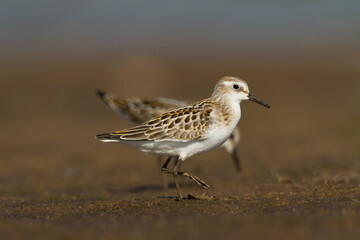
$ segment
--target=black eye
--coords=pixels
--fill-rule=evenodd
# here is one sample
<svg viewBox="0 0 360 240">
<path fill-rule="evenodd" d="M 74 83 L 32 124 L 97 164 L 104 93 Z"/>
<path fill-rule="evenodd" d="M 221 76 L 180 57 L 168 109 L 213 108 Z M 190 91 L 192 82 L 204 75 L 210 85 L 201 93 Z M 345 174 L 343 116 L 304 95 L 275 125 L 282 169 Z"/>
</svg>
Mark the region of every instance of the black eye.
<svg viewBox="0 0 360 240">
<path fill-rule="evenodd" d="M 234 89 L 239 89 L 239 85 L 235 84 L 233 86 Z"/>
</svg>

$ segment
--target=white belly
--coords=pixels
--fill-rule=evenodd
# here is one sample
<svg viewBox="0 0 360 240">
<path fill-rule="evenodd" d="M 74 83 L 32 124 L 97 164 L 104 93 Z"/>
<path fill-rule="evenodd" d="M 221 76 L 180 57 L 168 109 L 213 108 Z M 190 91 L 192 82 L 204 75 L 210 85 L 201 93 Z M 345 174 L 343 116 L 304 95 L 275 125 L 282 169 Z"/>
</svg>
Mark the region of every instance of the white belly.
<svg viewBox="0 0 360 240">
<path fill-rule="evenodd" d="M 135 147 L 142 152 L 151 154 L 171 156 L 179 156 L 180 160 L 184 160 L 192 156 L 209 151 L 221 146 L 228 138 L 231 134 L 234 129 L 230 126 L 221 126 L 209 131 L 204 139 L 200 140 L 195 140 L 187 142 L 173 141 L 161 141 L 157 142 L 153 141 L 120 141 L 123 143 Z"/>
</svg>

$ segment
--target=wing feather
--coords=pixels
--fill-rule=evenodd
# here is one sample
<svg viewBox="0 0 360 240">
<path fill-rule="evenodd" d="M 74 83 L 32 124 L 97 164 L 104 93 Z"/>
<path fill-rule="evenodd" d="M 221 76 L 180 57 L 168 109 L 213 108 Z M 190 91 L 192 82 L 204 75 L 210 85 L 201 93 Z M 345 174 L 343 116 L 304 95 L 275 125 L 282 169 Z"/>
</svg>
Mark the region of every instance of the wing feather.
<svg viewBox="0 0 360 240">
<path fill-rule="evenodd" d="M 175 141 L 182 141 L 184 142 L 194 140 L 203 137 L 210 123 L 210 115 L 213 110 L 205 105 L 194 104 L 193 106 L 184 107 L 164 113 L 157 117 L 135 127 L 126 129 L 119 131 L 115 131 L 108 134 L 109 139 L 128 140 L 133 140 L 164 141 L 168 140 Z"/>
<path fill-rule="evenodd" d="M 186 103 L 182 101 L 172 100 L 174 99 L 161 98 L 147 99 L 134 97 L 130 97 L 118 96 L 114 94 L 108 93 L 102 91 L 98 91 L 97 94 L 110 108 L 125 119 L 132 124 L 140 124 L 150 119 L 153 119 L 163 113 L 186 105 Z"/>
</svg>

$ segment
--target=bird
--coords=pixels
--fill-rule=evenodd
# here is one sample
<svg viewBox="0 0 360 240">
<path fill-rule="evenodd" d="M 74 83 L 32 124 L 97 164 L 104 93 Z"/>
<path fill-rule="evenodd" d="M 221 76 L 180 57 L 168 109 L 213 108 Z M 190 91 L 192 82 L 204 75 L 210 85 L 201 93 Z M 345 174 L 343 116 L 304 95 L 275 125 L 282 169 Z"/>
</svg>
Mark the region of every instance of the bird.
<svg viewBox="0 0 360 240">
<path fill-rule="evenodd" d="M 110 107 L 113 111 L 126 120 L 129 124 L 134 125 L 138 125 L 159 115 L 167 111 L 188 105 L 190 103 L 174 99 L 161 97 L 153 98 L 127 97 L 104 92 L 105 91 L 98 90 L 96 93 L 100 99 L 104 101 L 106 105 Z M 240 130 L 238 125 L 236 127 L 231 135 L 228 139 L 222 146 L 229 154 L 232 158 L 234 166 L 237 172 L 241 172 L 241 167 L 240 160 L 238 156 L 238 152 L 237 147 L 240 141 Z M 165 175 L 161 175 L 161 181 L 163 189 L 168 189 L 168 185 L 169 186 L 167 177 Z M 162 164 L 162 157 L 158 155 L 158 160 L 160 167 Z"/>
<path fill-rule="evenodd" d="M 245 100 L 250 100 L 269 108 L 270 106 L 257 97 L 250 93 L 248 85 L 245 81 L 237 77 L 227 76 L 220 79 L 216 85 L 212 94 L 209 98 L 163 113 L 156 117 L 134 127 L 121 130 L 96 135 L 96 138 L 102 142 L 111 142 L 122 143 L 136 148 L 141 152 L 164 156 L 168 157 L 161 169 L 162 172 L 173 175 L 177 194 L 177 198 L 179 201 L 183 200 L 178 180 L 178 176 L 184 176 L 193 181 L 200 186 L 204 188 L 213 188 L 194 174 L 180 171 L 181 165 L 185 160 L 195 155 L 209 151 L 219 147 L 229 138 L 237 125 L 241 117 L 241 112 L 240 103 Z M 176 163 L 172 170 L 168 169 L 168 165 L 172 159 Z"/>
<path fill-rule="evenodd" d="M 105 92 L 100 90 L 99 89 L 96 93 L 103 102 L 108 106 L 116 113 L 124 119 L 131 125 L 135 126 L 158 116 L 165 112 L 181 107 L 185 106 L 189 104 L 189 102 L 168 98 L 161 97 L 155 98 L 127 97 Z M 238 125 L 237 125 L 231 135 L 228 139 L 222 146 L 229 154 L 233 161 L 234 166 L 237 172 L 241 172 L 241 168 L 240 159 L 238 155 L 237 147 L 240 141 L 240 129 Z M 166 186 L 167 184 L 163 185 Z"/>
</svg>

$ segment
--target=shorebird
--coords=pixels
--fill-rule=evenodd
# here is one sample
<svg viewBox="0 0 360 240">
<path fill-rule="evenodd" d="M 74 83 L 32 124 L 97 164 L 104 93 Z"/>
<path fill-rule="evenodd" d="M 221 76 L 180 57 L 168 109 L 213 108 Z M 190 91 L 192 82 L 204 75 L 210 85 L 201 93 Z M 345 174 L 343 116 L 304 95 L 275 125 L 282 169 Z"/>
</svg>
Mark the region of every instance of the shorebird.
<svg viewBox="0 0 360 240">
<path fill-rule="evenodd" d="M 97 91 L 97 95 L 116 113 L 123 118 L 132 125 L 138 125 L 142 123 L 158 116 L 165 112 L 184 106 L 188 105 L 188 102 L 167 98 L 160 97 L 158 98 L 150 98 L 128 97 L 120 96 L 102 91 Z M 231 156 L 234 164 L 235 169 L 239 172 L 241 171 L 241 167 L 240 162 L 237 151 L 237 147 L 240 141 L 240 130 L 238 125 L 228 139 L 222 146 Z M 168 185 L 168 181 L 167 176 L 163 175 L 162 174 L 161 181 L 163 189 L 167 189 L 169 184 Z M 162 156 L 158 156 L 158 160 L 160 167 L 162 163 Z"/>
<path fill-rule="evenodd" d="M 173 110 L 163 113 L 157 117 L 131 128 L 97 135 L 96 138 L 103 142 L 117 142 L 132 146 L 144 153 L 149 153 L 168 157 L 166 161 L 161 168 L 162 172 L 173 175 L 177 193 L 178 200 L 182 200 L 182 197 L 177 177 L 184 176 L 188 178 L 204 188 L 210 188 L 212 187 L 193 174 L 180 171 L 181 163 L 188 158 L 198 154 L 206 152 L 221 146 L 230 136 L 240 119 L 241 115 L 240 103 L 244 100 L 250 100 L 269 108 L 270 106 L 250 93 L 247 83 L 239 78 L 227 76 L 222 78 L 216 85 L 214 90 L 210 98 Z M 168 164 L 173 158 L 175 162 L 175 166 L 173 170 L 168 170 Z"/>
<path fill-rule="evenodd" d="M 138 125 L 171 110 L 188 105 L 188 102 L 167 98 L 160 97 L 158 98 L 149 98 L 131 97 L 119 96 L 111 93 L 107 93 L 103 91 L 97 91 L 97 95 L 116 113 L 124 119 L 129 123 L 134 126 Z M 231 155 L 236 171 L 241 172 L 241 167 L 240 160 L 238 154 L 237 147 L 240 141 L 240 130 L 237 125 L 226 142 L 221 146 Z M 166 189 L 167 184 L 163 184 Z M 161 161 L 161 157 L 160 155 L 159 161 Z"/>
</svg>

